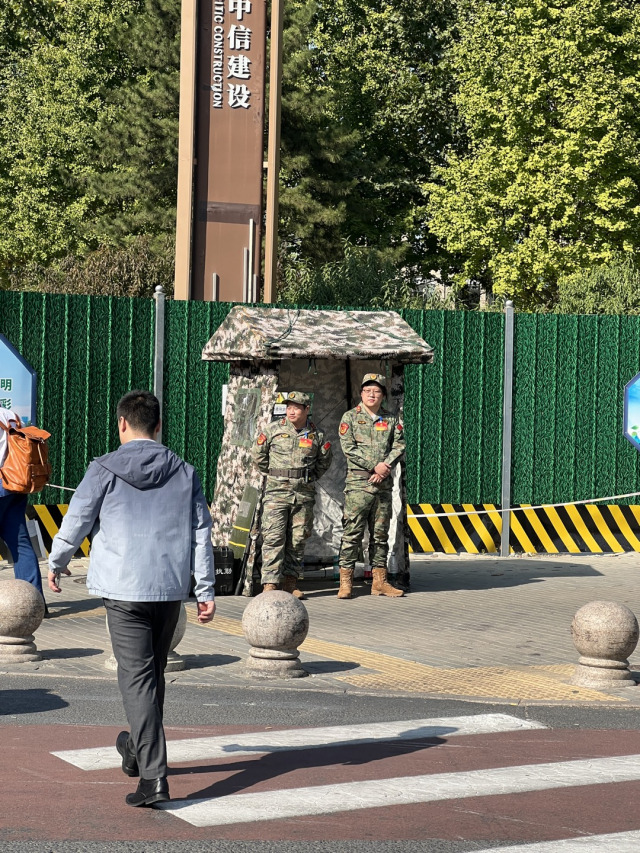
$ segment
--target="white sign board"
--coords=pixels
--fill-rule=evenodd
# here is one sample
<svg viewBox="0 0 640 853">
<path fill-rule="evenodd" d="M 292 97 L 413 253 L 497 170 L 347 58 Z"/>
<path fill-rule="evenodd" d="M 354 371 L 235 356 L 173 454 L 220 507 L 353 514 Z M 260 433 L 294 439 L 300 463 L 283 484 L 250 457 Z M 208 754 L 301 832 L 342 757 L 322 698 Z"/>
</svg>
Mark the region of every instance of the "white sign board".
<svg viewBox="0 0 640 853">
<path fill-rule="evenodd" d="M 12 410 L 18 414 L 23 425 L 35 424 L 36 411 L 37 374 L 28 363 L 4 336 L 0 333 L 0 407 Z"/>
</svg>

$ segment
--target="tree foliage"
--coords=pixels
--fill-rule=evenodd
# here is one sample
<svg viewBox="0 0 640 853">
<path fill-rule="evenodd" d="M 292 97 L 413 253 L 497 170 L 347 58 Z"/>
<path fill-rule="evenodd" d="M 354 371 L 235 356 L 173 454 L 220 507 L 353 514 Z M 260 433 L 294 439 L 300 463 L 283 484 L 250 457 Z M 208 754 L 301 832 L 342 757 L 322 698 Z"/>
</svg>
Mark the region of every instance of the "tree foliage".
<svg viewBox="0 0 640 853">
<path fill-rule="evenodd" d="M 439 263 L 438 247 L 425 224 L 426 185 L 446 143 L 452 142 L 453 114 L 451 78 L 442 59 L 451 36 L 455 5 L 447 0 L 418 4 L 405 0 L 338 0 L 329 4 L 291 0 L 285 32 L 282 137 L 282 230 L 285 241 L 311 260 L 328 262 L 339 256 L 344 239 L 355 245 L 374 247 L 399 262 L 422 265 L 426 270 Z"/>
<path fill-rule="evenodd" d="M 613 314 L 636 315 L 640 314 L 640 269 L 634 255 L 626 255 L 615 258 L 611 263 L 562 277 L 558 283 L 558 298 L 557 311 L 564 313 L 589 314 Z"/>
<path fill-rule="evenodd" d="M 431 281 L 436 270 L 445 282 L 455 277 L 462 295 L 470 283 L 526 307 L 566 306 L 578 272 L 603 267 L 593 280 L 609 300 L 604 270 L 618 268 L 640 243 L 640 5 L 628 0 L 436 0 L 422 4 L 407 0 L 289 0 L 285 5 L 280 217 L 280 298 L 288 300 L 362 305 L 421 302 L 414 285 Z M 180 0 L 4 0 L 0 7 L 0 281 L 0 286 L 43 287 L 141 292 L 137 270 L 146 270 L 150 280 L 165 283 L 175 222 L 178 124 Z M 105 275 L 121 274 L 128 283 L 98 282 L 98 270 Z"/>
<path fill-rule="evenodd" d="M 398 308 L 454 307 L 451 301 L 432 291 L 418 293 L 406 271 L 401 269 L 378 250 L 366 247 L 357 247 L 345 241 L 340 257 L 333 261 L 314 265 L 306 258 L 288 252 L 281 260 L 281 271 L 278 301 L 290 304 L 325 305 L 348 307 L 393 309 Z"/>
<path fill-rule="evenodd" d="M 451 149 L 435 183 L 431 184 L 430 219 L 432 229 L 459 260 L 458 280 L 477 279 L 499 295 L 515 297 L 520 305 L 529 306 L 552 300 L 560 276 L 611 260 L 617 252 L 631 252 L 640 240 L 640 78 L 637 73 L 640 52 L 640 6 L 628 0 L 460 0 L 459 37 L 451 55 L 458 86 L 456 102 L 470 142 L 463 154 Z"/>
<path fill-rule="evenodd" d="M 53 293 L 62 293 L 132 297 L 151 297 L 158 285 L 162 286 L 166 295 L 173 295 L 174 278 L 175 241 L 173 235 L 155 238 L 143 234 L 131 238 L 122 246 L 105 245 L 85 255 L 68 255 L 48 265 L 31 263 L 13 268 L 6 278 L 7 289 Z"/>
<path fill-rule="evenodd" d="M 117 49 L 104 36 L 111 31 L 120 15 L 132 8 L 132 0 L 67 0 L 63 3 L 52 0 L 5 0 L 0 11 L 0 218 L 4 226 L 0 231 L 0 271 L 31 262 L 46 264 L 68 252 L 81 251 L 88 245 L 84 225 L 93 201 L 85 186 L 87 177 L 94 169 L 90 141 L 93 128 L 104 110 L 103 90 L 106 85 L 116 85 L 122 70 Z"/>
<path fill-rule="evenodd" d="M 87 182 L 93 199 L 89 232 L 94 244 L 109 243 L 120 245 L 132 235 L 168 235 L 175 232 L 175 211 L 177 187 L 180 27 L 180 0 L 139 0 L 135 8 L 120 16 L 119 25 L 110 32 L 112 50 L 120 52 L 123 75 L 117 86 L 107 84 L 103 89 L 104 107 L 93 128 L 90 143 L 93 167 Z"/>
</svg>

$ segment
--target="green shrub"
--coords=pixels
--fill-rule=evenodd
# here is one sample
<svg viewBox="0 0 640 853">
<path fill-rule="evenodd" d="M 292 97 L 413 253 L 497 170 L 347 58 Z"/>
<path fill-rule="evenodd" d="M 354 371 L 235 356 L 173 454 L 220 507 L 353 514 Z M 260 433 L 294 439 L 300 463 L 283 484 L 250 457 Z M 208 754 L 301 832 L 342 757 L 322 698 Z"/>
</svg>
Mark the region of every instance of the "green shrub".
<svg viewBox="0 0 640 853">
<path fill-rule="evenodd" d="M 557 310 L 562 313 L 587 314 L 626 314 L 633 315 L 640 314 L 640 271 L 633 256 L 627 255 L 620 255 L 611 263 L 594 268 L 588 271 L 582 271 L 561 278 L 558 283 L 558 299 Z"/>
</svg>

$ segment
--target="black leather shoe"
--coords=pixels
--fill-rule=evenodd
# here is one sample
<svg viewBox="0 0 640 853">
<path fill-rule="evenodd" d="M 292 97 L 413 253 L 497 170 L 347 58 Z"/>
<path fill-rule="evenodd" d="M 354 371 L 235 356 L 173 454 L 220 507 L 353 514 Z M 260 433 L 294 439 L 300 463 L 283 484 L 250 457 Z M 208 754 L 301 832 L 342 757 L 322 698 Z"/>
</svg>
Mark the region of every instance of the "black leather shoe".
<svg viewBox="0 0 640 853">
<path fill-rule="evenodd" d="M 169 792 L 168 783 L 166 777 L 162 777 L 157 779 L 147 780 L 141 778 L 139 782 L 137 790 L 133 793 L 126 796 L 126 804 L 136 807 L 151 805 L 155 803 L 169 801 Z"/>
<path fill-rule="evenodd" d="M 128 731 L 123 731 L 117 736 L 116 745 L 117 750 L 122 757 L 122 770 L 124 774 L 130 777 L 139 777 L 139 770 L 136 756 L 130 746 Z"/>
</svg>

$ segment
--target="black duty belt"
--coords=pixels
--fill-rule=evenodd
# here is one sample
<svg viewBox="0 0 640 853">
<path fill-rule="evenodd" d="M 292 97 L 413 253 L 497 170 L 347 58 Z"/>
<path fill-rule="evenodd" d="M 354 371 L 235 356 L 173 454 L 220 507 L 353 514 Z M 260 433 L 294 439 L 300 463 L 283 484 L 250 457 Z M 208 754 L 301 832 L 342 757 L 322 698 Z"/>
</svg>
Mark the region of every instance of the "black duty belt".
<svg viewBox="0 0 640 853">
<path fill-rule="evenodd" d="M 315 479 L 315 476 L 309 472 L 307 468 L 291 468 L 289 469 L 269 469 L 268 473 L 269 476 L 282 477 L 289 479 L 307 479 L 307 481 L 311 481 Z"/>
<path fill-rule="evenodd" d="M 372 476 L 372 472 L 358 469 L 353 469 L 347 472 L 347 476 L 354 476 L 358 478 L 367 479 L 367 480 Z"/>
</svg>

